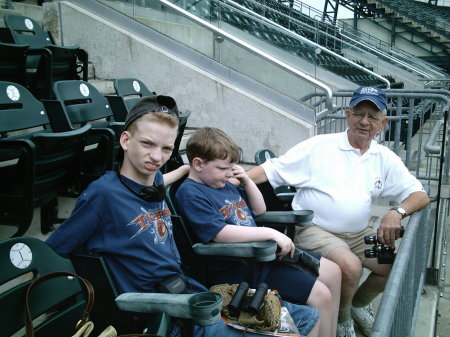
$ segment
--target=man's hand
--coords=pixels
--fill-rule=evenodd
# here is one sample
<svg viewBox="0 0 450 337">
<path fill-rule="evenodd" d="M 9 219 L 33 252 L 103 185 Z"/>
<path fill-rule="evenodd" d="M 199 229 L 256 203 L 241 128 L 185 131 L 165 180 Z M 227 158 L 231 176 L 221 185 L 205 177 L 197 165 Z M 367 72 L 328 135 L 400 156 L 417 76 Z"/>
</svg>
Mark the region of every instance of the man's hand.
<svg viewBox="0 0 450 337">
<path fill-rule="evenodd" d="M 381 244 L 388 245 L 395 249 L 395 240 L 400 237 L 400 229 L 402 217 L 403 216 L 394 210 L 391 210 L 385 214 L 381 221 L 377 236 Z"/>
</svg>

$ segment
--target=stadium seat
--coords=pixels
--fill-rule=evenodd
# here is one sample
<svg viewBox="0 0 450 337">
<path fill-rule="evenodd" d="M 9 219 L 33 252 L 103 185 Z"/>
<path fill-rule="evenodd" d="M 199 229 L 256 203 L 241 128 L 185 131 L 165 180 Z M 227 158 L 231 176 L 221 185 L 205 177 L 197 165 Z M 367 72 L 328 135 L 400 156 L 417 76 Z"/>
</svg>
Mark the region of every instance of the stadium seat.
<svg viewBox="0 0 450 337">
<path fill-rule="evenodd" d="M 120 146 L 119 141 L 123 129 L 124 123 L 115 121 L 112 111 L 106 98 L 91 84 L 87 82 L 79 80 L 68 80 L 66 81 L 59 81 L 54 84 L 54 91 L 56 100 L 48 100 L 44 102 L 55 125 L 60 130 L 74 130 L 81 126 L 89 124 L 93 126 L 87 141 L 87 147 L 84 153 L 83 167 L 84 179 L 80 184 L 79 191 L 83 190 L 87 185 L 108 170 L 118 167 L 118 161 L 116 161 L 117 152 Z"/>
<path fill-rule="evenodd" d="M 93 285 L 95 293 L 95 301 L 89 318 L 95 323 L 94 329 L 92 335 L 97 336 L 112 323 L 119 334 L 123 334 L 133 332 L 138 333 L 139 323 L 143 324 L 151 329 L 152 333 L 163 336 L 167 335 L 170 325 L 170 316 L 164 313 L 152 315 L 146 315 L 144 324 L 144 317 L 130 312 L 125 312 L 119 309 L 115 301 L 120 292 L 110 271 L 103 257 L 98 254 L 73 254 L 70 258 L 75 268 L 77 274 L 85 278 Z"/>
<path fill-rule="evenodd" d="M 60 271 L 76 273 L 70 260 L 63 258 L 55 253 L 51 248 L 38 239 L 29 237 L 22 237 L 0 241 L 0 263 L 2 267 L 0 273 L 0 284 L 5 290 L 9 283 L 9 289 L 0 294 L 0 303 L 2 322 L 2 327 L 0 331 L 0 337 L 9 337 L 24 327 L 25 295 L 28 287 L 34 279 L 51 272 Z M 86 301 L 82 288 L 77 280 L 69 277 L 59 277 L 48 281 L 39 286 L 32 292 L 29 303 L 30 308 L 33 319 L 41 316 L 41 321 L 34 321 L 34 337 L 46 337 L 50 336 L 69 337 L 73 335 L 76 325 L 82 314 Z"/>
<path fill-rule="evenodd" d="M 115 79 L 113 83 L 116 94 L 116 96 L 110 95 L 106 96 L 109 101 L 115 117 L 116 121 L 125 121 L 126 116 L 128 112 L 138 100 L 140 98 L 145 96 L 149 96 L 156 95 L 156 92 L 149 90 L 145 84 L 141 81 L 137 79 L 133 78 L 122 78 L 118 79 Z"/>
<path fill-rule="evenodd" d="M 46 234 L 51 228 L 52 224 L 58 222 L 57 215 L 57 195 L 70 189 L 80 172 L 78 166 L 88 132 L 92 126 L 87 125 L 75 130 L 63 132 L 55 132 L 52 128 L 44 106 L 24 87 L 15 83 L 2 81 L 0 85 L 0 174 L 2 178 L 0 184 L 0 224 L 16 226 L 17 230 L 15 236 L 23 235 L 31 224 L 34 208 L 41 207 L 41 231 Z"/>
<path fill-rule="evenodd" d="M 276 257 L 277 244 L 273 241 L 264 241 L 240 243 L 200 243 L 186 222 L 178 211 L 175 205 L 175 195 L 177 189 L 184 180 L 180 180 L 166 187 L 166 201 L 171 212 L 173 225 L 174 236 L 182 261 L 182 267 L 186 273 L 200 282 L 208 286 L 211 286 L 207 277 L 205 265 L 206 261 L 222 260 L 229 261 L 237 261 L 243 264 L 245 269 L 244 278 L 247 282 L 251 283 L 253 267 L 256 262 L 264 262 L 273 261 Z M 271 227 L 285 233 L 293 239 L 296 226 L 305 226 L 311 224 L 313 212 L 308 210 L 303 211 L 267 212 L 254 218 L 258 226 L 262 226 Z"/>
<path fill-rule="evenodd" d="M 289 186 L 281 186 L 273 190 L 269 183 L 267 182 L 258 186 L 263 194 L 268 209 L 273 210 L 290 210 L 292 200 L 296 193 L 296 188 Z M 263 163 L 268 159 L 277 157 L 271 150 L 263 149 L 259 150 L 255 153 L 255 161 L 257 165 L 261 165 Z"/>
<path fill-rule="evenodd" d="M 24 329 L 25 294 L 29 285 L 37 278 L 53 272 L 66 272 L 84 277 L 91 283 L 94 289 L 94 305 L 88 319 L 94 322 L 94 335 L 96 336 L 109 325 L 114 326 L 120 333 L 142 333 L 134 320 L 138 312 L 145 315 L 144 322 L 148 334 L 156 336 L 167 336 L 172 322 L 172 317 L 181 317 L 192 323 L 207 325 L 212 324 L 220 319 L 220 309 L 222 305 L 222 299 L 220 295 L 207 292 L 193 295 L 179 294 L 145 294 L 139 293 L 121 294 L 116 297 L 114 283 L 102 258 L 96 255 L 80 255 L 75 259 L 79 264 L 75 268 L 72 261 L 56 254 L 49 246 L 39 239 L 28 237 L 21 237 L 0 241 L 0 286 L 4 291 L 0 295 L 0 303 L 2 318 L 2 329 L 0 329 L 0 337 L 18 336 L 17 331 Z M 29 297 L 29 301 L 35 337 L 69 337 L 74 335 L 75 328 L 81 317 L 86 305 L 86 294 L 79 281 L 72 276 L 63 276 L 46 281 L 35 288 Z M 144 303 L 137 303 L 136 296 L 144 299 Z M 79 274 L 78 269 L 85 272 L 89 277 Z M 116 307 L 123 307 L 127 309 L 121 311 Z M 209 302 L 207 306 L 201 303 L 203 301 Z"/>
<path fill-rule="evenodd" d="M 55 44 L 50 34 L 44 30 L 37 22 L 28 17 L 20 15 L 5 15 L 4 19 L 6 28 L 1 30 L 1 37 L 3 41 L 23 45 L 28 45 L 29 49 L 26 62 L 27 70 L 27 86 L 37 98 L 53 98 L 52 85 L 53 83 L 60 80 L 80 79 L 79 73 L 82 73 L 82 79 L 87 81 L 88 73 L 88 57 L 87 52 L 77 46 L 59 46 Z"/>
</svg>

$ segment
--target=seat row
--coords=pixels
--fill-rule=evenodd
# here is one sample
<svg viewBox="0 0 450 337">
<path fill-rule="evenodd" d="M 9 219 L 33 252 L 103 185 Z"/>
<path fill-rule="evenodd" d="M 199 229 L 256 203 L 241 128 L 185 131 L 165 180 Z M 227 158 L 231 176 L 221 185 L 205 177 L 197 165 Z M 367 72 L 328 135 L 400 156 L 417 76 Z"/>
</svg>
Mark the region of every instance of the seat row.
<svg viewBox="0 0 450 337">
<path fill-rule="evenodd" d="M 36 98 L 54 98 L 52 87 L 56 81 L 64 80 L 81 79 L 87 82 L 88 76 L 88 53 L 78 46 L 61 46 L 56 44 L 51 34 L 43 29 L 41 25 L 30 17 L 19 15 L 4 15 L 5 28 L 0 28 L 0 80 L 13 82 L 21 84 L 29 89 Z"/>
<path fill-rule="evenodd" d="M 116 155 L 120 145 L 119 141 L 127 112 L 140 97 L 155 95 L 139 79 L 119 79 L 114 82 L 117 95 L 104 97 L 91 83 L 80 80 L 57 81 L 53 86 L 56 99 L 39 101 L 26 87 L 14 82 L 0 81 L 0 173 L 2 177 L 0 184 L 0 224 L 18 227 L 14 236 L 22 236 L 31 224 L 34 209 L 40 207 L 41 230 L 44 234 L 51 230 L 53 224 L 60 222 L 58 218 L 57 196 L 62 195 L 76 196 L 91 182 L 107 171 L 118 167 Z M 190 111 L 179 114 L 179 131 L 170 163 L 163 169 L 167 172 L 183 164 L 182 158 L 178 150 Z"/>
</svg>

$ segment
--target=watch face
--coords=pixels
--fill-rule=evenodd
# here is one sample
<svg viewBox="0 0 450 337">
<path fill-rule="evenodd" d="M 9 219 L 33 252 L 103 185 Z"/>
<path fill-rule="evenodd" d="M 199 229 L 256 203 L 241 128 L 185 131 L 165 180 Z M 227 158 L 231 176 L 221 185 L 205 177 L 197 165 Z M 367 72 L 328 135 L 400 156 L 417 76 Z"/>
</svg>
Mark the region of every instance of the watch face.
<svg viewBox="0 0 450 337">
<path fill-rule="evenodd" d="M 32 252 L 31 250 L 26 244 L 22 243 L 16 243 L 11 247 L 10 252 L 10 260 L 12 264 L 16 267 L 20 269 L 23 269 L 28 267 L 32 261 Z"/>
</svg>

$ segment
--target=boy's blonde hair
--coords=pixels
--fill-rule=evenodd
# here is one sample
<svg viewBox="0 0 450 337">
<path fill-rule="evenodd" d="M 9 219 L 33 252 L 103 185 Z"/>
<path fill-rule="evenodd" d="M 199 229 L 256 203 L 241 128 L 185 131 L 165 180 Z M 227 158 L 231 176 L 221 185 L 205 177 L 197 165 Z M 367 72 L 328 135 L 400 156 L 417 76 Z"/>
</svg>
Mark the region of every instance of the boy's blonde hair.
<svg viewBox="0 0 450 337">
<path fill-rule="evenodd" d="M 191 137 L 187 143 L 186 148 L 186 152 L 190 165 L 196 156 L 207 162 L 218 159 L 224 160 L 229 158 L 231 162 L 238 162 L 240 158 L 240 149 L 234 141 L 220 129 L 209 127 L 205 127 L 196 131 Z"/>
<path fill-rule="evenodd" d="M 167 125 L 172 128 L 178 128 L 178 119 L 176 115 L 170 114 L 166 112 L 160 111 L 149 111 L 132 122 L 128 127 L 128 131 L 133 134 L 136 128 L 137 121 L 138 122 L 144 120 L 150 122 L 159 122 L 159 123 Z"/>
</svg>

